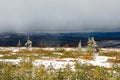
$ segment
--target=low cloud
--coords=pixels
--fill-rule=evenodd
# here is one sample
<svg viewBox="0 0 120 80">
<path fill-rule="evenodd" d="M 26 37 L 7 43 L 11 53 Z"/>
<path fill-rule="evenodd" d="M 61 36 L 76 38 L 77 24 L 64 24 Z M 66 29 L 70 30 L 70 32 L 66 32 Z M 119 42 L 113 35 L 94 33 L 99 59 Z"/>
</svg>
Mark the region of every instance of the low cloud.
<svg viewBox="0 0 120 80">
<path fill-rule="evenodd" d="M 74 32 L 93 31 L 120 31 L 120 1 L 118 0 L 0 0 L 0 31 L 4 32 L 7 31 L 14 31 L 18 32 L 31 31 L 52 32 Z"/>
</svg>

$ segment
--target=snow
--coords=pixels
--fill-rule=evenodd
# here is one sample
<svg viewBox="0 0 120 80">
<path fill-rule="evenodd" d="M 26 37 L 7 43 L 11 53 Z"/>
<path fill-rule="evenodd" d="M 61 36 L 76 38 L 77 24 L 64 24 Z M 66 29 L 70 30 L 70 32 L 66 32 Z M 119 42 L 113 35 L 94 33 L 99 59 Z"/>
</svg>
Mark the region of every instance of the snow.
<svg viewBox="0 0 120 80">
<path fill-rule="evenodd" d="M 64 68 L 65 68 L 65 66 L 69 64 L 71 67 L 71 69 L 74 69 L 75 60 L 76 61 L 80 62 L 78 63 L 86 64 L 90 64 L 95 66 L 99 66 L 103 67 L 110 68 L 112 63 L 107 62 L 108 59 L 116 59 L 116 57 L 101 56 L 94 56 L 94 60 L 84 60 L 80 58 L 61 58 L 63 59 L 59 58 L 44 57 L 41 58 L 43 59 L 38 59 L 33 61 L 33 65 L 36 66 L 40 66 L 41 64 L 45 65 L 46 68 L 52 65 L 55 69 Z M 7 50 L 12 52 L 12 54 L 16 54 L 18 52 L 23 49 L 27 49 L 25 47 L 21 47 L 19 50 L 19 48 L 11 47 L 0 47 L 0 51 L 7 51 Z M 20 59 L 0 59 L 0 62 L 9 62 L 17 64 L 21 61 L 22 58 L 18 58 Z M 36 49 L 52 50 L 56 49 L 54 48 L 39 48 L 33 47 L 35 48 L 31 48 L 31 50 Z M 72 50 L 76 50 L 78 48 L 63 48 L 68 51 Z M 109 49 L 109 51 L 120 51 L 119 49 Z M 59 53 L 55 52 L 53 54 L 63 55 L 61 54 L 63 53 Z M 108 49 L 106 49 L 102 48 L 103 51 L 108 51 Z M 0 58 L 1 57 L 5 55 L 0 54 Z M 38 56 L 38 54 L 34 54 L 34 56 Z"/>
<path fill-rule="evenodd" d="M 53 60 L 54 61 L 50 60 L 49 61 L 47 60 L 35 60 L 33 63 L 34 66 L 38 66 L 42 65 L 40 64 L 45 65 L 46 69 L 47 68 L 52 65 L 54 68 L 54 69 L 65 68 L 67 64 L 68 66 L 68 63 L 71 67 L 71 69 L 74 69 L 74 62 L 63 61 L 59 61 Z"/>
<path fill-rule="evenodd" d="M 111 67 L 111 63 L 110 63 L 106 61 L 110 58 L 113 58 L 114 60 L 114 57 L 101 56 L 97 56 L 96 55 L 95 60 L 83 60 L 79 58 L 73 59 L 75 58 L 70 58 L 56 59 L 42 60 L 36 60 L 33 62 L 34 66 L 40 66 L 41 64 L 45 66 L 46 68 L 50 66 L 51 65 L 56 69 L 62 68 L 66 68 L 64 67 L 69 64 L 70 65 L 73 70 L 74 68 L 74 64 L 76 63 L 72 60 L 77 60 L 79 62 L 83 64 L 91 64 L 95 66 L 99 66 L 109 68 Z"/>
<path fill-rule="evenodd" d="M 105 62 L 100 62 L 98 59 L 97 61 L 93 60 L 84 60 L 80 59 L 79 62 L 83 64 L 88 64 L 89 65 L 90 64 L 95 66 L 99 66 L 109 68 L 111 67 L 111 63 Z"/>
<path fill-rule="evenodd" d="M 47 50 L 55 50 L 55 48 L 42 48 L 40 49 Z"/>
<path fill-rule="evenodd" d="M 99 66 L 109 68 L 111 67 L 111 63 L 107 62 L 108 59 L 115 59 L 115 57 L 111 57 L 103 56 L 95 56 L 94 58 L 96 59 L 92 60 L 85 60 L 79 59 L 79 63 L 80 62 L 83 64 L 91 64 L 95 66 Z"/>
<path fill-rule="evenodd" d="M 14 51 L 12 50 L 18 51 L 18 47 L 16 50 L 16 47 L 0 47 L 0 51 Z M 116 51 L 120 52 L 120 49 L 118 48 L 101 48 L 102 51 Z M 55 50 L 55 48 L 48 47 L 46 48 L 32 47 L 31 46 L 30 50 L 36 49 L 37 51 L 37 49 L 50 50 Z M 67 51 L 73 50 L 77 50 L 79 48 L 62 48 L 65 49 Z M 26 49 L 26 47 L 20 47 L 20 50 L 22 50 Z M 86 51 L 86 48 L 82 48 L 83 51 Z"/>
<path fill-rule="evenodd" d="M 95 61 L 98 62 L 105 62 L 111 57 L 103 56 L 95 56 Z"/>
<path fill-rule="evenodd" d="M 43 57 L 46 59 L 42 60 L 44 59 L 39 59 L 35 60 L 32 62 L 34 66 L 38 67 L 38 66 L 42 65 L 46 66 L 44 67 L 47 68 L 52 65 L 54 68 L 55 69 L 63 68 L 67 67 L 65 66 L 69 64 L 70 65 L 72 70 L 74 69 L 75 60 L 77 60 L 79 63 L 84 64 L 89 64 L 87 65 L 91 64 L 95 66 L 99 66 L 109 68 L 111 67 L 111 63 L 107 62 L 106 61 L 110 58 L 114 58 L 114 57 L 100 56 L 96 56 L 94 60 L 85 60 L 78 58 L 74 59 L 76 58 L 65 58 L 61 59 L 57 58 L 47 58 Z M 20 59 L 0 59 L 0 61 L 5 62 L 10 62 L 16 64 L 17 64 L 22 60 Z M 30 59 L 26 59 L 27 61 Z"/>
<path fill-rule="evenodd" d="M 55 54 L 62 55 L 64 54 L 57 52 L 52 53 Z"/>
<path fill-rule="evenodd" d="M 102 51 L 113 51 L 120 52 L 120 49 L 118 48 L 101 48 Z"/>
<path fill-rule="evenodd" d="M 102 62 L 90 61 L 89 63 L 95 66 L 97 66 L 109 68 L 111 67 L 111 63 L 106 62 Z"/>
<path fill-rule="evenodd" d="M 0 53 L 0 57 L 3 57 L 5 55 L 1 55 Z"/>
<path fill-rule="evenodd" d="M 46 68 L 50 66 L 51 65 L 56 69 L 61 68 L 65 68 L 65 66 L 69 64 L 70 65 L 73 70 L 74 68 L 74 64 L 76 63 L 71 60 L 79 60 L 77 61 L 83 64 L 91 64 L 95 66 L 99 66 L 109 68 L 111 67 L 111 63 L 105 62 L 110 58 L 112 57 L 98 56 L 94 59 L 96 60 L 83 60 L 79 58 L 76 59 L 72 58 L 56 59 L 48 60 L 36 60 L 33 62 L 34 66 L 38 66 L 42 65 L 40 64 L 45 65 Z M 104 60 L 101 60 L 102 59 Z"/>
<path fill-rule="evenodd" d="M 65 49 L 66 51 L 75 50 L 78 48 L 62 48 Z M 55 50 L 55 48 L 51 48 L 49 47 L 47 48 L 42 48 L 40 49 L 47 50 Z"/>
<path fill-rule="evenodd" d="M 78 48 L 64 48 L 66 51 L 75 50 Z"/>
<path fill-rule="evenodd" d="M 0 62 L 10 62 L 14 64 L 17 64 L 22 60 L 18 59 L 0 59 Z"/>
</svg>

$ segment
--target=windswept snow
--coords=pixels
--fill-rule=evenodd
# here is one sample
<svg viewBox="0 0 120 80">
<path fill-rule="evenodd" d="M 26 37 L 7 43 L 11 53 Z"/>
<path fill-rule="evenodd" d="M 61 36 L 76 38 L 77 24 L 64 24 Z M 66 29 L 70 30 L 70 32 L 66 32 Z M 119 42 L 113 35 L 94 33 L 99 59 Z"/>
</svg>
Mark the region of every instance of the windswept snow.
<svg viewBox="0 0 120 80">
<path fill-rule="evenodd" d="M 108 68 L 112 66 L 111 65 L 112 63 L 106 61 L 109 59 L 116 59 L 115 57 L 101 56 L 94 56 L 94 59 L 92 60 L 86 60 L 79 58 L 53 58 L 46 56 L 48 57 L 44 57 L 44 55 L 41 59 L 37 59 L 32 62 L 34 66 L 38 66 L 43 65 L 46 67 L 48 67 L 52 65 L 55 69 L 62 68 L 66 67 L 65 66 L 69 64 L 71 67 L 71 69 L 74 69 L 74 65 L 76 62 L 77 61 L 82 64 L 90 64 L 96 66 L 100 66 Z M 12 47 L 0 47 L 0 51 L 11 51 L 12 54 L 10 55 L 15 54 L 18 52 L 20 51 L 18 50 L 23 50 L 27 48 L 23 47 L 19 48 L 21 49 L 18 48 Z M 22 61 L 22 58 L 17 58 L 19 59 L 0 59 L 0 62 L 10 62 L 16 64 L 17 64 Z M 35 48 L 31 48 L 31 50 L 35 49 L 38 50 L 36 49 L 51 50 L 55 50 L 55 48 L 39 48 L 33 47 Z M 119 49 L 104 49 L 104 48 L 101 50 L 106 51 L 120 51 Z M 62 48 L 68 51 L 72 50 L 76 50 L 78 48 Z M 59 53 L 55 52 L 52 54 L 56 54 L 60 55 L 63 53 Z M 38 56 L 38 54 L 37 54 L 31 54 L 29 55 Z M 2 54 L 0 54 L 0 57 L 5 56 Z"/>
<path fill-rule="evenodd" d="M 49 66 L 53 66 L 55 69 L 64 68 L 65 68 L 65 66 L 69 64 L 71 67 L 71 69 L 74 69 L 74 65 L 76 61 L 77 61 L 82 64 L 88 64 L 89 65 L 90 64 L 95 66 L 99 66 L 109 68 L 111 67 L 111 63 L 107 62 L 108 59 L 115 59 L 115 57 L 100 56 L 96 56 L 94 60 L 85 60 L 78 58 L 65 58 L 61 59 L 57 58 L 51 58 L 47 57 L 49 58 L 43 57 L 46 59 L 38 59 L 33 61 L 33 65 L 36 66 L 44 65 L 47 69 Z M 0 61 L 7 62 L 9 62 L 17 64 L 22 60 L 20 59 L 0 59 Z"/>
<path fill-rule="evenodd" d="M 9 62 L 15 64 L 17 64 L 22 60 L 18 59 L 0 59 L 0 62 Z"/>
<path fill-rule="evenodd" d="M 95 66 L 99 66 L 109 68 L 111 67 L 111 63 L 107 62 L 108 59 L 112 57 L 97 56 L 96 55 L 95 60 L 85 60 L 79 59 L 79 62 L 83 64 L 90 64 Z"/>
<path fill-rule="evenodd" d="M 50 61 L 46 60 L 35 60 L 33 63 L 34 66 L 40 66 L 41 64 L 45 66 L 47 69 L 49 66 L 53 66 L 55 68 L 53 69 L 65 68 L 65 66 L 69 64 L 73 70 L 74 68 L 74 62 L 72 62 L 60 61 L 52 60 L 54 61 L 48 60 Z"/>
<path fill-rule="evenodd" d="M 27 47 L 22 47 L 18 48 L 14 47 L 0 47 L 0 51 L 9 51 L 16 52 L 20 50 L 18 49 L 22 50 L 25 50 L 26 48 Z M 27 50 L 35 50 L 39 49 L 48 50 L 55 50 L 55 48 L 48 47 L 46 48 L 32 47 Z M 116 51 L 120 52 L 120 49 L 118 48 L 101 48 L 102 51 Z M 65 49 L 67 51 L 74 50 L 78 50 L 78 48 L 62 48 L 61 46 L 61 49 Z M 83 48 L 82 47 L 82 51 L 85 51 L 87 49 Z"/>
<path fill-rule="evenodd" d="M 1 55 L 0 53 L 0 57 L 3 57 L 5 55 Z"/>
<path fill-rule="evenodd" d="M 15 53 L 21 51 L 19 49 L 15 49 L 11 52 Z"/>
</svg>

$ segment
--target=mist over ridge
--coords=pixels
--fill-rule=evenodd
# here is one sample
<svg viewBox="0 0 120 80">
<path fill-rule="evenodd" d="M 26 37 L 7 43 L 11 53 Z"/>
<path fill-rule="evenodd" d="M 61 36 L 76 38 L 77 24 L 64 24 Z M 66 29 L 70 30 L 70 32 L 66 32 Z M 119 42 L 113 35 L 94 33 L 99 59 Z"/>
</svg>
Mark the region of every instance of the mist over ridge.
<svg viewBox="0 0 120 80">
<path fill-rule="evenodd" d="M 107 31 L 120 31 L 120 1 L 118 0 L 0 0 L 0 32 L 5 32 L 9 31 L 20 32 L 39 31 L 47 33 L 48 32 L 72 32 L 87 32 L 87 31 L 91 32 L 98 31 L 102 32 Z"/>
</svg>

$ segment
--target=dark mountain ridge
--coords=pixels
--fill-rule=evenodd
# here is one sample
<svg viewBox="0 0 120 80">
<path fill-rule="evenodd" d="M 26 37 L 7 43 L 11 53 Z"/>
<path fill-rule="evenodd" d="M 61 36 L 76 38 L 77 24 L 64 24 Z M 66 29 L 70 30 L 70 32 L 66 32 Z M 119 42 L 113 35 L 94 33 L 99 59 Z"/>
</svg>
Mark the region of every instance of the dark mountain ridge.
<svg viewBox="0 0 120 80">
<path fill-rule="evenodd" d="M 82 40 L 82 45 L 84 48 L 87 44 L 87 41 L 89 37 L 94 37 L 100 47 L 113 47 L 117 48 L 120 47 L 120 32 L 89 32 L 73 33 L 33 33 L 35 32 L 27 33 L 18 33 L 7 32 L 3 33 L 0 33 L 0 46 L 16 46 L 18 42 L 18 40 L 21 40 L 21 43 L 23 47 L 25 42 L 26 42 L 27 38 L 28 34 L 29 35 L 31 40 L 32 40 L 34 48 L 35 47 L 43 46 L 45 47 L 49 47 L 62 46 L 77 47 L 79 41 Z"/>
</svg>

